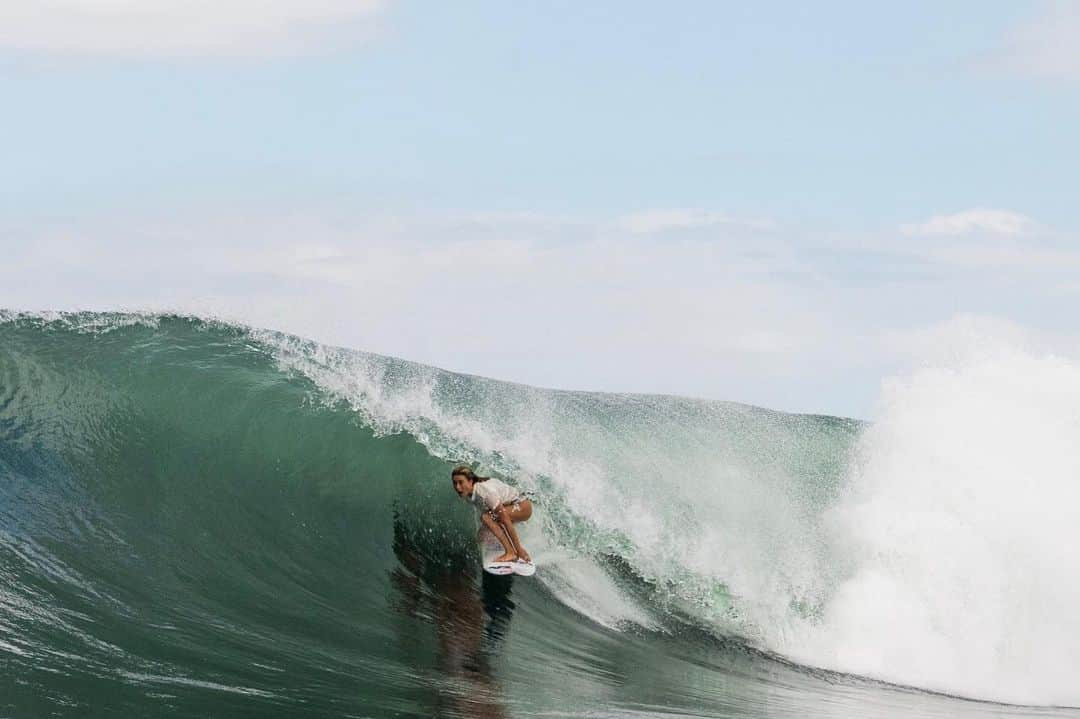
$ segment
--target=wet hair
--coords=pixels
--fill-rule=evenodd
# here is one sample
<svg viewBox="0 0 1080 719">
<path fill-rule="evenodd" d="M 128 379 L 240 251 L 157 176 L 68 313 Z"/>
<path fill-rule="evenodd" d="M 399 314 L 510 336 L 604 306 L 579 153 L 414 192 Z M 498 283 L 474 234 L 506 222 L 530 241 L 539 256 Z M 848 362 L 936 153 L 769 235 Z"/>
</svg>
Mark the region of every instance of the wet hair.
<svg viewBox="0 0 1080 719">
<path fill-rule="evenodd" d="M 459 465 L 452 470 L 451 474 L 451 478 L 458 476 L 463 476 L 473 482 L 484 482 L 491 478 L 479 476 L 467 465 Z"/>
</svg>

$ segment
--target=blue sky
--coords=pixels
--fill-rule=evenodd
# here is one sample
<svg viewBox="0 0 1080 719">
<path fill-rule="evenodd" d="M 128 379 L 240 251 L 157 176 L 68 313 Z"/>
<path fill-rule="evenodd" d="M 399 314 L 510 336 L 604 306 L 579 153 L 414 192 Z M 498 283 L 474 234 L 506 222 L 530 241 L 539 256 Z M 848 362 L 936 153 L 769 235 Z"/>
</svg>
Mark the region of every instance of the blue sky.
<svg viewBox="0 0 1080 719">
<path fill-rule="evenodd" d="M 5 97 L 0 144 L 0 247 L 9 258 L 0 305 L 22 309 L 171 307 L 215 313 L 355 347 L 508 379 L 562 387 L 672 392 L 745 401 L 786 409 L 870 415 L 880 380 L 906 362 L 896 337 L 924 336 L 927 327 L 1010 323 L 1072 343 L 1080 252 L 1076 198 L 1080 189 L 1080 5 L 1059 2 L 841 3 L 444 3 L 269 0 L 222 2 L 213 16 L 197 15 L 184 3 L 63 0 L 49 10 L 16 2 L 0 14 L 0 83 Z M 493 288 L 488 301 L 466 296 L 463 286 Z"/>
</svg>

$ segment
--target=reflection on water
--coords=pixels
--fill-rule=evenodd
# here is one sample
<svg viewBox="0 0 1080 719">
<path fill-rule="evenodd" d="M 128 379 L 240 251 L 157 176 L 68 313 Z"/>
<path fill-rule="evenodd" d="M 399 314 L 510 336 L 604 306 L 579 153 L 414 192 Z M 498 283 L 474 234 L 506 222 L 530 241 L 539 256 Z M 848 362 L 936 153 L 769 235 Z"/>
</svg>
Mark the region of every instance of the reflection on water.
<svg viewBox="0 0 1080 719">
<path fill-rule="evenodd" d="M 435 628 L 437 653 L 435 666 L 440 675 L 432 683 L 435 693 L 435 716 L 498 718 L 507 716 L 501 703 L 501 689 L 491 670 L 498 659 L 499 647 L 509 630 L 515 604 L 511 598 L 514 576 L 495 576 L 482 572 L 479 587 L 475 578 L 478 566 L 473 557 L 443 556 L 427 551 L 400 517 L 395 515 L 393 549 L 400 564 L 391 573 L 391 582 L 396 591 L 394 609 L 407 617 L 428 621 Z"/>
</svg>

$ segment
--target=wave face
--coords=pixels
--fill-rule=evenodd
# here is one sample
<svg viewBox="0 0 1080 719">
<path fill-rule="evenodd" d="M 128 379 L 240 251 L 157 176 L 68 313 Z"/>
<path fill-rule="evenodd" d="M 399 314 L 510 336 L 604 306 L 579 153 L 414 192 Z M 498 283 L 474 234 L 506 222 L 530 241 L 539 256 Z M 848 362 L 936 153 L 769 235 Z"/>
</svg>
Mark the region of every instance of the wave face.
<svg viewBox="0 0 1080 719">
<path fill-rule="evenodd" d="M 1068 475 L 1058 459 L 1078 457 L 1068 401 L 1059 402 L 1061 416 L 1024 410 L 1030 387 L 1015 386 L 1011 406 L 1041 443 L 1039 455 L 1005 448 L 1005 465 L 980 452 L 991 441 L 1007 447 L 1013 423 L 970 401 L 1016 368 L 919 376 L 896 388 L 884 418 L 870 429 L 848 419 L 787 414 L 734 404 L 669 397 L 550 391 L 468 376 L 265 331 L 184 316 L 89 314 L 0 317 L 0 706 L 13 715 L 270 716 L 745 715 L 979 715 L 987 706 L 894 685 L 977 698 L 1039 704 L 1080 702 L 1068 673 L 1078 664 L 1074 580 L 1054 582 L 1073 568 Z M 533 580 L 481 576 L 477 569 L 474 513 L 449 490 L 448 468 L 464 460 L 538 494 L 536 517 L 523 528 L 523 541 L 541 564 Z M 1058 364 L 1056 380 L 1075 383 L 1074 368 Z M 959 451 L 951 445 L 955 425 L 969 427 Z M 1040 494 L 1040 478 L 1049 475 L 1055 495 Z M 1040 538 L 1028 539 L 1033 521 L 1044 521 Z"/>
</svg>

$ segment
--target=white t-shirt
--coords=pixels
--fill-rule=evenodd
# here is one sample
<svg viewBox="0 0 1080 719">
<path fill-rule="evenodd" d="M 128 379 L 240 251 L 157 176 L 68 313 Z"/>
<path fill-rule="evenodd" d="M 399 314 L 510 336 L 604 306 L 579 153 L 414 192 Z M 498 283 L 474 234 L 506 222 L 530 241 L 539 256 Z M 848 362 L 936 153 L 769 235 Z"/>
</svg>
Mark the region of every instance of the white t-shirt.
<svg viewBox="0 0 1080 719">
<path fill-rule="evenodd" d="M 497 509 L 500 505 L 514 503 L 522 496 L 516 489 L 495 478 L 484 481 L 474 483 L 473 492 L 470 498 L 472 502 L 488 509 Z"/>
</svg>

